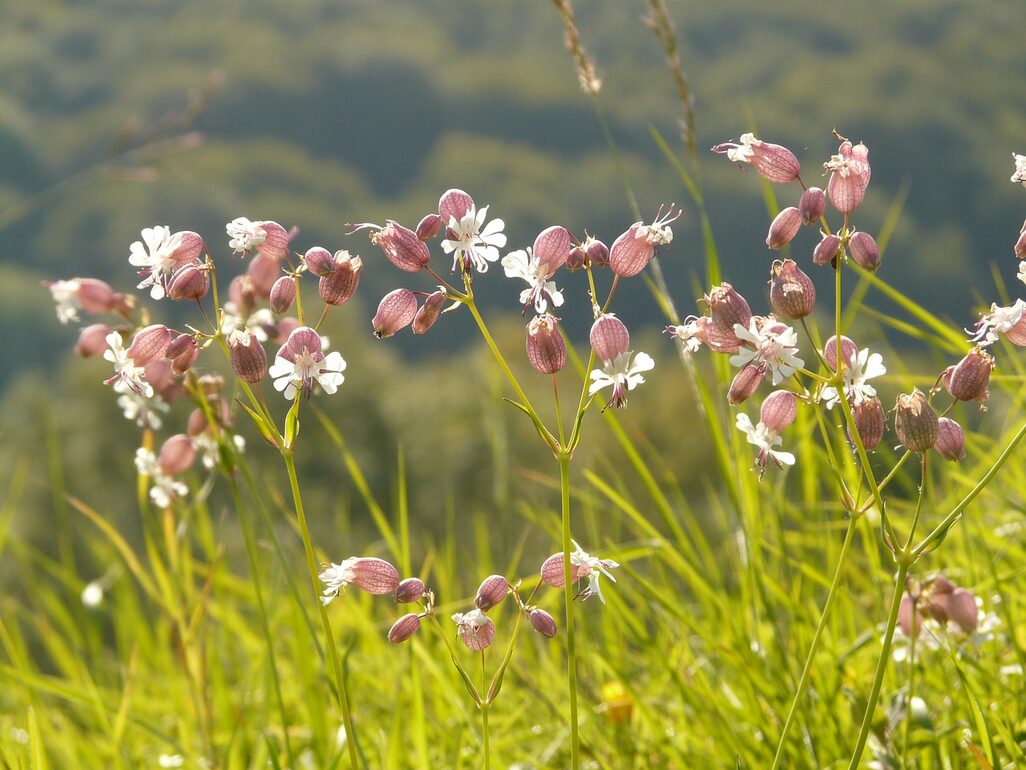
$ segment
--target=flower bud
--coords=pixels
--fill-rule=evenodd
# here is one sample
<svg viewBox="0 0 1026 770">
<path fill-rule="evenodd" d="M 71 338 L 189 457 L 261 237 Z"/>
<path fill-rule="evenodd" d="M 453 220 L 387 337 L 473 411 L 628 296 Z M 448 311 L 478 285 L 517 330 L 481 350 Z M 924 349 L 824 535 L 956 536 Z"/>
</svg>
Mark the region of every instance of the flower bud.
<svg viewBox="0 0 1026 770">
<path fill-rule="evenodd" d="M 567 352 L 565 342 L 557 326 L 557 319 L 549 314 L 534 317 L 529 323 L 527 329 L 527 342 L 526 347 L 528 360 L 539 373 L 552 375 L 560 371 L 566 363 Z"/>
<path fill-rule="evenodd" d="M 915 389 L 909 394 L 902 394 L 897 397 L 895 420 L 895 429 L 900 442 L 908 449 L 915 452 L 923 452 L 933 447 L 937 441 L 939 432 L 938 417 L 921 391 Z"/>
<path fill-rule="evenodd" d="M 437 236 L 441 229 L 442 223 L 442 218 L 439 214 L 431 213 L 424 216 L 418 224 L 415 232 L 418 238 L 422 241 L 427 241 Z"/>
<path fill-rule="evenodd" d="M 372 321 L 375 336 L 380 339 L 389 337 L 411 324 L 418 310 L 418 305 L 416 297 L 411 290 L 399 288 L 385 295 L 379 304 L 377 311 Z"/>
<path fill-rule="evenodd" d="M 127 351 L 127 355 L 138 365 L 143 365 L 155 359 L 163 358 L 171 339 L 171 332 L 165 325 L 156 324 L 144 328 L 137 333 Z"/>
<path fill-rule="evenodd" d="M 415 334 L 422 334 L 428 331 L 436 322 L 440 316 L 446 297 L 446 293 L 442 290 L 440 290 L 428 295 L 423 304 L 417 312 L 412 324 L 412 329 Z"/>
<path fill-rule="evenodd" d="M 798 207 L 802 217 L 803 222 L 808 225 L 820 220 L 825 210 L 825 193 L 821 188 L 815 187 L 810 187 L 803 192 Z"/>
<path fill-rule="evenodd" d="M 104 324 L 94 324 L 81 329 L 78 340 L 74 347 L 75 353 L 84 358 L 92 357 L 103 353 L 107 348 L 106 336 L 111 333 L 112 329 Z"/>
<path fill-rule="evenodd" d="M 276 314 L 281 314 L 287 311 L 291 306 L 295 299 L 297 291 L 296 280 L 292 277 L 283 275 L 276 280 L 271 289 L 269 300 L 272 312 Z"/>
<path fill-rule="evenodd" d="M 965 633 L 970 633 L 976 629 L 978 622 L 978 609 L 974 595 L 969 591 L 963 588 L 956 588 L 948 598 L 946 604 L 947 613 L 951 621 L 955 622 Z"/>
<path fill-rule="evenodd" d="M 230 333 L 227 341 L 230 348 L 230 363 L 234 372 L 243 380 L 249 383 L 257 383 L 266 376 L 268 368 L 266 352 L 254 334 L 241 330 L 237 330 Z"/>
<path fill-rule="evenodd" d="M 117 297 L 110 285 L 101 280 L 93 278 L 79 278 L 75 280 L 78 286 L 77 298 L 83 310 L 92 313 L 108 313 L 115 309 L 117 302 Z"/>
<path fill-rule="evenodd" d="M 450 218 L 454 218 L 458 223 L 470 209 L 474 207 L 474 202 L 470 195 L 464 191 L 457 188 L 454 188 L 447 191 L 440 197 L 438 212 L 444 225 L 448 226 Z"/>
<path fill-rule="evenodd" d="M 396 603 L 411 603 L 419 601 L 426 591 L 426 587 L 422 580 L 415 577 L 402 580 L 398 585 L 395 592 L 395 599 Z"/>
<path fill-rule="evenodd" d="M 802 271 L 793 260 L 787 259 L 782 262 L 775 262 L 771 270 L 770 293 L 771 305 L 784 317 L 795 320 L 808 316 L 814 308 L 816 299 L 815 287 L 809 276 Z"/>
<path fill-rule="evenodd" d="M 747 364 L 734 377 L 729 387 L 727 397 L 730 404 L 734 406 L 740 405 L 754 394 L 766 374 L 766 368 L 753 364 Z"/>
<path fill-rule="evenodd" d="M 258 253 L 248 265 L 246 274 L 250 281 L 254 294 L 261 299 L 268 299 L 272 286 L 279 276 L 281 270 L 281 266 L 279 261 Z"/>
<path fill-rule="evenodd" d="M 420 629 L 420 616 L 414 613 L 409 613 L 399 618 L 393 625 L 388 633 L 388 642 L 395 644 L 399 644 L 411 638 Z"/>
<path fill-rule="evenodd" d="M 627 328 L 614 314 L 603 314 L 594 322 L 589 335 L 591 345 L 598 359 L 602 361 L 613 361 L 621 354 L 628 351 L 630 344 L 630 336 Z"/>
<path fill-rule="evenodd" d="M 965 456 L 965 438 L 963 428 L 955 421 L 946 417 L 938 418 L 938 437 L 934 447 L 946 460 L 957 462 Z"/>
<path fill-rule="evenodd" d="M 362 268 L 362 259 L 358 256 L 351 256 L 347 250 L 340 250 L 332 256 L 333 271 L 329 275 L 322 277 L 319 282 L 319 295 L 326 304 L 337 306 L 343 304 L 352 297 L 358 285 Z"/>
<path fill-rule="evenodd" d="M 587 255 L 588 261 L 591 266 L 600 268 L 608 266 L 610 261 L 610 255 L 609 248 L 601 241 L 589 236 L 584 242 L 583 247 Z"/>
<path fill-rule="evenodd" d="M 875 239 L 867 233 L 859 231 L 852 234 L 849 239 L 848 244 L 849 253 L 857 265 L 868 271 L 875 271 L 880 266 L 880 251 Z"/>
<path fill-rule="evenodd" d="M 769 429 L 779 434 L 793 423 L 797 415 L 797 397 L 791 391 L 783 390 L 776 390 L 766 397 L 760 409 L 760 421 Z"/>
<path fill-rule="evenodd" d="M 486 611 L 500 604 L 506 597 L 510 590 L 509 584 L 505 577 L 498 575 L 491 575 L 482 582 L 478 590 L 475 600 L 475 604 L 481 611 Z"/>
<path fill-rule="evenodd" d="M 304 255 L 303 259 L 308 271 L 313 275 L 320 277 L 324 277 L 332 274 L 335 270 L 335 262 L 330 252 L 322 247 L 316 246 L 309 249 Z"/>
<path fill-rule="evenodd" d="M 208 271 L 198 264 L 190 264 L 176 270 L 170 280 L 167 287 L 167 296 L 174 301 L 187 300 L 193 300 L 197 301 L 203 298 L 209 290 L 210 282 Z"/>
<path fill-rule="evenodd" d="M 573 246 L 570 250 L 566 264 L 566 268 L 570 271 L 575 271 L 583 268 L 587 263 L 587 254 L 581 246 Z"/>
<path fill-rule="evenodd" d="M 353 577 L 350 583 L 367 592 L 376 595 L 381 595 L 396 592 L 399 585 L 399 575 L 397 569 L 390 563 L 382 559 L 371 557 L 359 557 L 352 562 Z"/>
<path fill-rule="evenodd" d="M 567 262 L 571 246 L 571 235 L 564 227 L 556 225 L 545 229 L 537 236 L 533 246 L 533 255 L 538 261 L 540 266 L 544 266 L 550 275 L 561 267 Z"/>
<path fill-rule="evenodd" d="M 787 207 L 779 212 L 771 224 L 766 241 L 767 246 L 772 249 L 780 249 L 794 238 L 802 224 L 802 215 L 796 207 Z"/>
<path fill-rule="evenodd" d="M 547 638 L 553 638 L 557 632 L 556 622 L 548 612 L 539 608 L 532 608 L 529 613 L 529 622 L 534 630 Z"/>
<path fill-rule="evenodd" d="M 392 220 L 388 220 L 385 227 L 373 236 L 373 240 L 381 249 L 390 262 L 401 270 L 412 272 L 417 272 L 427 265 L 430 260 L 430 254 L 426 243 L 414 232 Z"/>
<path fill-rule="evenodd" d="M 830 234 L 824 236 L 820 242 L 814 249 L 812 257 L 815 264 L 834 264 L 836 257 L 841 246 L 841 239 L 836 235 Z"/>
<path fill-rule="evenodd" d="M 746 300 L 727 283 L 722 283 L 714 288 L 704 297 L 710 311 L 710 316 L 720 330 L 733 336 L 735 323 L 747 328 L 752 316 L 750 308 Z"/>
<path fill-rule="evenodd" d="M 837 367 L 837 336 L 831 336 L 824 344 L 822 354 L 827 366 L 832 370 L 836 371 Z M 850 339 L 845 336 L 841 336 L 841 354 L 847 368 L 853 367 L 858 351 L 856 344 Z"/>
<path fill-rule="evenodd" d="M 164 354 L 171 362 L 173 374 L 182 374 L 191 368 L 199 354 L 199 349 L 195 340 L 191 334 L 180 334 L 172 340 Z"/>
<path fill-rule="evenodd" d="M 988 388 L 990 373 L 994 366 L 994 357 L 979 348 L 974 348 L 957 364 L 948 368 L 941 376 L 942 383 L 949 393 L 958 400 L 985 402 L 990 394 Z"/>
<path fill-rule="evenodd" d="M 864 448 L 868 451 L 876 447 L 882 440 L 885 430 L 885 414 L 879 398 L 874 397 L 851 404 L 855 426 Z M 854 442 L 854 438 L 849 429 L 848 436 L 850 441 Z"/>
<path fill-rule="evenodd" d="M 158 460 L 159 467 L 165 473 L 171 475 L 178 475 L 185 472 L 192 464 L 195 458 L 196 452 L 191 439 L 185 434 L 177 434 L 168 438 L 161 447 Z"/>
</svg>

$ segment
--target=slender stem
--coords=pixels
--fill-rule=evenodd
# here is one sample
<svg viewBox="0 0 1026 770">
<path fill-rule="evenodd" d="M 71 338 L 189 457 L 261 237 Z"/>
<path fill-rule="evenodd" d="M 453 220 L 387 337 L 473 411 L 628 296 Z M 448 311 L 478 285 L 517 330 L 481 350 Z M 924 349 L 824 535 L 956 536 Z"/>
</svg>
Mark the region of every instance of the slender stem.
<svg viewBox="0 0 1026 770">
<path fill-rule="evenodd" d="M 915 511 L 909 534 L 904 549 L 907 552 L 911 546 L 920 516 L 923 502 L 926 492 L 928 463 L 926 452 L 920 452 L 921 458 L 921 482 Z"/>
<path fill-rule="evenodd" d="M 614 274 L 613 281 L 608 295 L 606 301 L 603 306 L 601 312 L 605 314 L 611 303 L 619 282 L 619 274 Z"/>
<path fill-rule="evenodd" d="M 917 636 L 915 619 L 917 610 L 914 604 L 912 615 L 913 630 L 909 643 L 910 648 L 909 661 L 909 672 L 905 708 L 905 717 L 903 729 L 903 743 L 901 756 L 905 765 L 909 766 L 908 757 L 912 716 L 912 703 L 914 683 L 916 640 Z"/>
<path fill-rule="evenodd" d="M 317 323 L 314 328 L 316 332 L 320 327 L 324 321 L 331 307 L 331 305 L 326 302 L 321 315 Z"/>
<path fill-rule="evenodd" d="M 295 304 L 296 302 L 297 315 L 301 325 L 305 325 L 305 319 L 302 302 L 301 289 L 298 273 L 294 278 L 294 280 L 296 291 Z"/>
<path fill-rule="evenodd" d="M 557 425 L 560 445 L 564 447 L 566 446 L 563 422 L 561 414 L 557 375 L 553 374 L 551 377 L 552 381 Z"/>
<path fill-rule="evenodd" d="M 490 704 L 486 697 L 480 705 L 482 728 L 483 756 L 483 766 L 484 770 L 490 770 L 490 737 L 489 730 L 488 715 Z M 481 650 L 481 670 L 482 692 L 487 692 L 488 682 L 486 673 L 485 650 Z"/>
<path fill-rule="evenodd" d="M 342 713 L 350 761 L 350 767 L 354 770 L 360 767 L 356 746 L 356 736 L 353 728 L 348 697 L 345 682 L 326 607 L 321 600 L 320 586 L 316 560 L 308 528 L 292 451 L 283 449 L 282 454 L 287 469 L 298 521 L 303 542 L 314 595 L 319 607 L 326 644 L 336 682 L 338 700 Z"/>
<path fill-rule="evenodd" d="M 564 570 L 564 591 L 568 662 L 568 685 L 570 700 L 571 756 L 571 770 L 580 770 L 580 744 L 578 718 L 576 656 L 573 603 L 572 568 L 570 558 L 572 550 L 570 518 L 570 486 L 569 475 L 570 457 L 565 453 L 561 453 L 559 457 L 561 496 L 562 526 L 562 539 Z"/>
<path fill-rule="evenodd" d="M 898 566 L 886 629 L 880 656 L 878 661 L 874 680 L 856 744 L 847 770 L 857 770 L 868 739 L 869 732 L 882 684 L 883 677 L 887 667 L 902 594 L 905 587 L 905 581 L 911 564 L 907 561 L 903 560 Z"/>
<path fill-rule="evenodd" d="M 854 516 L 850 516 L 833 579 L 808 653 L 804 665 L 796 693 L 795 693 L 779 739 L 771 770 L 776 770 L 782 761 L 787 737 L 798 711 L 798 705 L 809 683 L 809 676 L 830 611 L 839 587 L 858 519 Z"/>
</svg>

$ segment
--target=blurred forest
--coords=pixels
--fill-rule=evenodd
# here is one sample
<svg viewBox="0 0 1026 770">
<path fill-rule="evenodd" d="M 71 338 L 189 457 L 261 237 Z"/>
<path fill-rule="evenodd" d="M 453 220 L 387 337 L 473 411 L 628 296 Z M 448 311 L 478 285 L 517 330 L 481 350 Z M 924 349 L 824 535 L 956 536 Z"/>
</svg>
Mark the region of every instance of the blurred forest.
<svg viewBox="0 0 1026 770">
<path fill-rule="evenodd" d="M 127 248 L 145 225 L 197 230 L 228 259 L 224 223 L 240 215 L 300 227 L 297 244 L 352 249 L 369 259 L 357 301 L 328 329 L 351 364 L 342 398 L 325 406 L 347 434 L 374 483 L 387 488 L 393 477 L 397 444 L 406 444 L 414 486 L 442 512 L 468 499 L 487 506 L 510 503 L 509 479 L 479 473 L 483 449 L 491 469 L 516 467 L 526 433 L 498 400 L 502 386 L 484 375 L 468 318 L 448 318 L 427 336 L 378 343 L 367 321 L 379 297 L 408 277 L 390 268 L 361 234 L 345 238 L 345 223 L 396 219 L 413 225 L 447 187 L 460 186 L 506 221 L 511 250 L 529 244 L 539 230 L 553 222 L 612 241 L 633 219 L 592 102 L 579 91 L 558 15 L 549 2 L 450 0 L 256 0 L 245 2 L 99 0 L 28 2 L 5 2 L 0 29 L 0 323 L 4 327 L 0 456 L 26 512 L 50 510 L 46 436 L 60 447 L 69 488 L 98 504 L 133 509 L 110 490 L 131 488 L 134 433 L 101 385 L 103 363 L 70 361 L 76 331 L 58 324 L 41 279 L 97 276 L 126 291 L 135 283 Z M 765 208 L 750 178 L 704 149 L 750 129 L 796 150 L 811 185 L 820 178 L 816 167 L 836 149 L 831 128 L 870 145 L 874 179 L 860 218 L 866 228 L 879 227 L 896 195 L 908 193 L 903 216 L 885 257 L 887 280 L 961 327 L 971 323 L 982 298 L 994 296 L 990 263 L 1007 257 L 1023 216 L 1022 191 L 1008 183 L 1012 152 L 1026 149 L 1024 6 L 998 0 L 837 3 L 781 0 L 762 7 L 740 0 L 711 3 L 669 0 L 695 102 L 703 184 L 727 279 L 756 299 L 766 283 Z M 654 126 L 678 149 L 680 108 L 657 41 L 641 22 L 644 1 L 578 2 L 578 26 L 605 83 L 599 99 L 643 212 L 650 217 L 661 202 L 681 201 L 686 213 L 662 263 L 683 313 L 692 311 L 702 247 L 691 201 L 649 134 Z M 632 404 L 631 429 L 688 420 L 677 373 L 668 365 Z M 622 317 L 635 327 L 651 323 L 650 347 L 658 361 L 672 361 L 670 344 L 656 340 L 659 316 L 641 281 L 617 298 Z M 480 282 L 489 311 L 511 313 L 506 335 L 512 350 L 523 343 L 513 294 L 497 269 Z M 668 472 L 684 475 L 704 439 L 652 431 Z M 307 472 L 330 482 L 341 472 L 336 457 L 306 457 Z M 512 433 L 477 429 L 516 422 Z M 154 128 L 159 142 L 137 150 Z M 46 526 L 25 516 L 19 527 Z"/>
</svg>

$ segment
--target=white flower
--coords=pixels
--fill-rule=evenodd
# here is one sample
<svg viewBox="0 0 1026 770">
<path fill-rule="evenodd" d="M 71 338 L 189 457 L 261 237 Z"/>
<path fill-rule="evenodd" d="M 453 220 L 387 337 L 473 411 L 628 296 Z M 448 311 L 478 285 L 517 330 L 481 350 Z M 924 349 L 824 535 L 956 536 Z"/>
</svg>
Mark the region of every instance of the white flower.
<svg viewBox="0 0 1026 770">
<path fill-rule="evenodd" d="M 184 766 L 185 760 L 181 755 L 173 755 L 161 754 L 158 758 L 158 764 L 160 768 L 179 768 Z"/>
<path fill-rule="evenodd" d="M 794 454 L 774 449 L 782 443 L 782 438 L 761 422 L 754 426 L 748 415 L 744 413 L 738 413 L 735 426 L 745 434 L 749 443 L 756 447 L 759 451 L 756 458 L 756 464 L 759 468 L 761 476 L 768 461 L 772 460 L 779 467 L 796 464 Z"/>
<path fill-rule="evenodd" d="M 700 348 L 703 342 L 699 338 L 700 327 L 697 318 L 692 316 L 683 324 L 675 326 L 667 326 L 665 332 L 681 342 L 688 352 L 697 352 Z"/>
<path fill-rule="evenodd" d="M 169 507 L 173 499 L 184 496 L 189 492 L 186 485 L 167 474 L 160 468 L 157 457 L 153 452 L 141 446 L 136 452 L 135 463 L 139 474 L 148 476 L 152 484 L 149 495 L 154 504 L 161 508 Z"/>
<path fill-rule="evenodd" d="M 127 355 L 120 333 L 115 331 L 110 333 L 106 338 L 109 348 L 104 352 L 103 357 L 114 364 L 115 374 L 106 380 L 105 384 L 117 383 L 116 390 L 119 385 L 147 398 L 151 398 L 154 394 L 153 388 L 145 379 L 145 371 L 143 367 L 138 365 Z"/>
<path fill-rule="evenodd" d="M 70 322 L 76 322 L 80 320 L 78 312 L 82 307 L 78 293 L 80 288 L 80 283 L 77 279 L 52 281 L 48 285 L 56 306 L 56 312 L 59 322 L 64 325 Z"/>
<path fill-rule="evenodd" d="M 244 217 L 240 217 L 226 224 L 226 231 L 230 238 L 229 246 L 235 254 L 244 254 L 265 242 L 267 234 L 261 222 L 254 222 Z"/>
<path fill-rule="evenodd" d="M 489 262 L 495 262 L 499 257 L 499 249 L 505 247 L 508 237 L 503 233 L 504 223 L 502 219 L 495 219 L 485 225 L 488 206 L 483 207 L 479 212 L 472 205 L 459 221 L 451 215 L 448 224 L 448 229 L 452 231 L 452 237 L 442 241 L 441 245 L 446 254 L 454 253 L 453 271 L 461 267 L 468 270 L 472 267 L 482 273 L 487 271 Z"/>
<path fill-rule="evenodd" d="M 80 598 L 83 605 L 88 608 L 94 608 L 98 606 L 102 603 L 104 595 L 104 587 L 101 581 L 95 580 L 90 582 L 83 588 Z"/>
<path fill-rule="evenodd" d="M 303 351 L 294 355 L 295 361 L 290 361 L 280 355 L 276 355 L 275 361 L 268 371 L 276 390 L 283 391 L 286 399 L 293 400 L 300 389 L 308 396 L 316 382 L 326 394 L 334 394 L 344 380 L 345 361 L 339 352 L 331 352 L 326 356 L 319 351 L 313 352 Z"/>
<path fill-rule="evenodd" d="M 583 577 L 588 577 L 588 585 L 577 596 L 583 601 L 593 596 L 597 596 L 601 602 L 605 603 L 599 580 L 600 576 L 604 575 L 615 583 L 616 579 L 608 570 L 619 567 L 618 563 L 612 560 L 597 558 L 584 551 L 576 541 L 572 540 L 575 549 L 570 555 L 571 566 L 576 569 L 572 572 L 579 579 Z"/>
<path fill-rule="evenodd" d="M 142 268 L 138 273 L 144 278 L 136 287 L 140 289 L 150 287 L 150 296 L 157 301 L 165 296 L 166 284 L 174 271 L 180 265 L 174 254 L 182 244 L 181 233 L 171 234 L 168 226 L 157 226 L 152 228 L 144 228 L 141 232 L 142 241 L 136 241 L 131 244 L 129 261 L 131 265 Z"/>
<path fill-rule="evenodd" d="M 268 308 L 255 309 L 244 321 L 241 316 L 235 303 L 229 301 L 224 304 L 221 325 L 221 332 L 226 338 L 236 331 L 244 330 L 253 334 L 260 343 L 267 342 L 268 336 L 266 329 L 275 325 L 274 313 Z"/>
<path fill-rule="evenodd" d="M 169 411 L 169 405 L 163 400 L 159 394 L 154 394 L 151 398 L 147 398 L 129 387 L 120 380 L 114 383 L 114 390 L 121 394 L 117 399 L 117 404 L 123 411 L 125 418 L 136 422 L 138 427 L 159 430 L 163 424 L 160 413 Z"/>
<path fill-rule="evenodd" d="M 876 353 L 871 354 L 867 347 L 858 351 L 855 361 L 842 368 L 842 376 L 844 381 L 843 390 L 850 403 L 857 404 L 876 396 L 875 388 L 868 384 L 867 380 L 883 375 L 887 371 L 880 354 Z M 822 389 L 821 396 L 829 409 L 840 401 L 836 387 L 828 386 Z"/>
<path fill-rule="evenodd" d="M 1026 310 L 1026 302 L 1018 298 L 1011 306 L 1001 307 L 994 303 L 991 307 L 991 311 L 983 316 L 977 323 L 969 339 L 981 347 L 987 347 L 998 341 L 1000 334 L 1008 332 L 1021 321 Z"/>
<path fill-rule="evenodd" d="M 796 356 L 798 340 L 795 330 L 771 317 L 752 316 L 747 329 L 740 324 L 734 324 L 734 333 L 742 343 L 742 347 L 729 360 L 731 365 L 742 368 L 751 363 L 764 365 L 772 375 L 772 384 L 776 385 L 804 366 L 804 361 Z"/>
<path fill-rule="evenodd" d="M 1022 261 L 1019 265 L 1018 275 L 1017 276 L 1020 281 L 1026 284 L 1026 261 Z"/>
<path fill-rule="evenodd" d="M 219 446 L 214 436 L 208 430 L 192 437 L 192 442 L 199 455 L 204 467 L 209 470 L 214 469 L 220 461 Z M 245 451 L 246 443 L 244 437 L 240 435 L 232 435 L 232 440 L 237 452 L 241 453 Z"/>
<path fill-rule="evenodd" d="M 322 603 L 326 606 L 347 586 L 356 579 L 355 566 L 359 557 L 351 557 L 338 564 L 332 563 L 324 566 L 318 576 L 325 585 L 321 599 Z"/>
<path fill-rule="evenodd" d="M 745 133 L 740 136 L 740 144 L 734 145 L 724 145 L 727 147 L 726 152 L 727 157 L 730 161 L 747 163 L 751 163 L 754 158 L 754 151 L 751 144 L 755 141 L 755 137 L 753 133 Z"/>
<path fill-rule="evenodd" d="M 547 280 L 552 276 L 547 263 L 543 264 L 533 253 L 532 247 L 525 250 L 519 250 L 509 253 L 501 261 L 506 277 L 524 279 L 530 286 L 521 292 L 519 300 L 525 308 L 533 304 L 536 312 L 543 315 L 547 310 L 549 301 L 556 308 L 563 304 L 563 297 L 554 282 Z"/>
<path fill-rule="evenodd" d="M 1021 155 L 1014 153 L 1012 153 L 1015 164 L 1015 170 L 1010 180 L 1014 183 L 1020 183 L 1026 186 L 1026 155 Z"/>
<path fill-rule="evenodd" d="M 646 381 L 641 373 L 654 368 L 654 360 L 646 353 L 640 352 L 635 355 L 632 350 L 619 354 L 614 361 L 605 361 L 603 369 L 595 369 L 589 374 L 592 381 L 588 392 L 590 396 L 607 387 L 612 386 L 613 392 L 605 407 L 612 405 L 620 409 L 627 404 L 626 393 Z"/>
</svg>

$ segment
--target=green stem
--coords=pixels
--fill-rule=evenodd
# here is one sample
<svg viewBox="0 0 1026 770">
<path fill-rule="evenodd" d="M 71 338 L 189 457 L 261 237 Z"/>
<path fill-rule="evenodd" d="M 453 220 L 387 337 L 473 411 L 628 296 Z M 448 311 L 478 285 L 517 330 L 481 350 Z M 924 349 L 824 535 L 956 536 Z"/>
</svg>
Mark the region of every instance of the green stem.
<svg viewBox="0 0 1026 770">
<path fill-rule="evenodd" d="M 780 765 L 783 755 L 787 736 L 797 714 L 799 703 L 809 683 L 809 676 L 830 611 L 839 587 L 858 519 L 854 516 L 850 516 L 847 528 L 832 582 L 808 653 L 804 665 L 797 690 L 794 696 L 780 736 L 771 770 L 776 770 Z"/>
<path fill-rule="evenodd" d="M 354 770 L 360 767 L 356 746 L 356 736 L 353 728 L 348 697 L 345 682 L 326 607 L 321 600 L 320 585 L 316 560 L 308 528 L 292 451 L 283 449 L 282 455 L 286 465 L 298 521 L 303 542 L 314 595 L 318 605 L 328 651 L 337 687 L 337 696 L 342 713 L 350 761 L 350 767 Z"/>
<path fill-rule="evenodd" d="M 910 637 L 909 672 L 906 699 L 906 710 L 903 731 L 903 743 L 901 756 L 905 765 L 909 766 L 908 756 L 911 730 L 913 689 L 914 685 L 915 661 L 915 644 L 917 635 L 915 618 L 917 610 L 913 604 L 913 632 Z"/>
<path fill-rule="evenodd" d="M 490 704 L 486 697 L 480 705 L 482 728 L 483 758 L 483 766 L 484 770 L 490 770 L 490 737 L 489 730 L 488 715 Z M 485 651 L 481 650 L 481 661 L 482 691 L 486 693 L 488 685 L 485 660 Z"/>
<path fill-rule="evenodd" d="M 571 770 L 580 770 L 580 746 L 578 718 L 577 685 L 576 654 L 573 609 L 573 600 L 572 567 L 570 559 L 572 551 L 570 517 L 570 485 L 569 476 L 570 456 L 562 452 L 559 456 L 562 521 L 562 539 L 564 575 L 564 593 L 566 617 L 567 650 L 568 658 L 568 685 L 570 700 L 571 756 Z"/>
<path fill-rule="evenodd" d="M 878 660 L 874 680 L 856 744 L 847 770 L 857 770 L 867 741 L 869 732 L 882 684 L 883 677 L 887 667 L 902 594 L 904 590 L 906 577 L 911 564 L 906 561 L 901 561 L 898 566 L 886 629 L 880 656 Z"/>
</svg>

